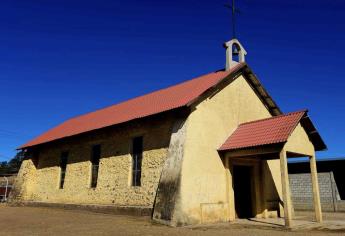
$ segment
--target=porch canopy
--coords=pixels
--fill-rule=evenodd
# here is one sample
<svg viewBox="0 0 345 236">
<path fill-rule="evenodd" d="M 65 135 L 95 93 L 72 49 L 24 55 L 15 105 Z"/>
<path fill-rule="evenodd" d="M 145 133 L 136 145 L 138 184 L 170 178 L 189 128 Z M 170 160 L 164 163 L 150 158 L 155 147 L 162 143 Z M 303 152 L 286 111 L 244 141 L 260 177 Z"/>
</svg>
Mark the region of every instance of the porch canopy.
<svg viewBox="0 0 345 236">
<path fill-rule="evenodd" d="M 315 156 L 315 151 L 327 150 L 327 147 L 308 116 L 307 110 L 303 110 L 273 117 L 249 122 L 241 124 L 236 129 L 217 151 L 224 153 L 227 158 L 239 158 L 243 157 L 256 158 L 265 160 L 274 159 L 280 159 L 280 163 L 283 193 L 284 213 L 285 222 L 286 226 L 291 226 L 292 210 L 291 200 L 288 176 L 287 163 L 287 158 L 298 157 L 309 157 L 310 162 L 313 188 L 314 202 L 315 212 L 317 221 L 321 223 L 322 219 L 319 190 Z"/>
</svg>

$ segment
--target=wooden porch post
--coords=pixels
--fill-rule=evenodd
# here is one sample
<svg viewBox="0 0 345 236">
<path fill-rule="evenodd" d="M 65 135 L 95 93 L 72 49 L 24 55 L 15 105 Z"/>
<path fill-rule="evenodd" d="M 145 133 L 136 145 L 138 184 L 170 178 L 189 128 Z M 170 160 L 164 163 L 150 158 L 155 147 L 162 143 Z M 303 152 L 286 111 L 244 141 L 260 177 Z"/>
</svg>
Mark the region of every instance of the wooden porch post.
<svg viewBox="0 0 345 236">
<path fill-rule="evenodd" d="M 310 160 L 311 176 L 312 180 L 313 196 L 314 207 L 315 213 L 316 221 L 320 223 L 322 222 L 322 213 L 320 199 L 319 187 L 318 180 L 317 171 L 315 154 L 312 156 L 311 156 L 309 160 Z"/>
<path fill-rule="evenodd" d="M 234 215 L 236 214 L 235 212 L 234 193 L 232 179 L 232 166 L 230 163 L 230 159 L 228 156 L 225 158 L 226 174 L 226 190 L 227 194 L 226 197 L 228 201 L 229 220 L 230 221 L 234 221 L 236 216 Z"/>
<path fill-rule="evenodd" d="M 280 162 L 281 174 L 282 190 L 283 198 L 284 212 L 285 226 L 287 227 L 291 227 L 292 219 L 292 211 L 290 193 L 290 189 L 288 176 L 287 157 L 286 152 L 283 148 L 280 153 Z"/>
</svg>

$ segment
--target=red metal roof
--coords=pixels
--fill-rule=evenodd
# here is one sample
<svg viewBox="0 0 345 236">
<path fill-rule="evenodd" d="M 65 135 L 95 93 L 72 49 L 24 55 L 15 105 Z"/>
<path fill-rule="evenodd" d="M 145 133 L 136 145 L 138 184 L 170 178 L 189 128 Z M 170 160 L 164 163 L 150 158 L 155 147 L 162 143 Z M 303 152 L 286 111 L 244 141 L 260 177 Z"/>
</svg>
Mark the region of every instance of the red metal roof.
<svg viewBox="0 0 345 236">
<path fill-rule="evenodd" d="M 157 91 L 96 111 L 70 119 L 46 132 L 23 145 L 19 148 L 25 148 L 75 135 L 94 130 L 122 123 L 132 120 L 145 117 L 166 111 L 185 106 L 187 105 L 196 99 L 206 91 L 217 84 L 226 77 L 242 68 L 246 64 L 240 64 L 229 71 L 219 71 L 204 75 L 200 77 Z"/>
<path fill-rule="evenodd" d="M 232 150 L 236 149 L 253 147 L 257 146 L 287 142 L 289 137 L 307 111 L 303 109 L 303 111 L 294 112 L 265 119 L 258 120 L 241 124 L 231 135 L 219 149 L 219 151 Z"/>
</svg>

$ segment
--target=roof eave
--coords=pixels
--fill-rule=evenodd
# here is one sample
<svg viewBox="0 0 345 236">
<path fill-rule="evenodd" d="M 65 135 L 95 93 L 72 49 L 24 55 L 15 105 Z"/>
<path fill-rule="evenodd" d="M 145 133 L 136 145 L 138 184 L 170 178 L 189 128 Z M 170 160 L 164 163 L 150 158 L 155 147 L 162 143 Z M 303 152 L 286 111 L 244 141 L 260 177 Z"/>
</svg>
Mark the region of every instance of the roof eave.
<svg viewBox="0 0 345 236">
<path fill-rule="evenodd" d="M 125 124 L 125 123 L 132 122 L 146 118 L 147 118 L 165 113 L 165 112 L 178 111 L 176 110 L 183 111 L 187 111 L 182 109 L 189 109 L 189 107 L 185 105 L 178 107 L 168 110 L 162 111 L 158 113 L 152 114 L 145 116 L 136 118 L 123 122 L 115 124 L 97 128 L 97 129 L 88 130 L 88 131 L 66 136 L 59 138 L 54 139 L 45 141 L 45 142 L 31 144 L 29 143 L 24 144 L 16 148 L 16 150 L 20 150 L 31 149 L 31 148 L 47 144 L 49 143 L 58 141 L 74 137 L 80 135 L 86 134 L 92 132 L 101 130 L 112 127 Z"/>
<path fill-rule="evenodd" d="M 315 149 L 315 151 L 325 151 L 327 150 L 327 146 L 323 140 L 321 136 L 315 127 L 313 123 L 307 113 L 307 111 L 304 116 L 301 118 L 300 122 L 302 126 L 305 130 L 310 140 L 313 144 Z"/>
<path fill-rule="evenodd" d="M 246 63 L 243 71 L 245 76 L 245 77 L 256 93 L 260 99 L 267 108 L 273 117 L 274 116 L 275 116 L 283 114 L 283 113 L 279 107 L 263 86 L 259 79 L 258 78 L 247 64 Z"/>
<path fill-rule="evenodd" d="M 252 149 L 261 148 L 266 146 L 281 145 L 285 144 L 288 141 L 277 141 L 279 142 L 275 142 L 264 144 L 255 145 L 249 146 L 238 147 L 229 149 L 227 148 L 220 148 L 216 150 L 221 153 L 226 152 L 228 152 L 240 150 Z"/>
</svg>

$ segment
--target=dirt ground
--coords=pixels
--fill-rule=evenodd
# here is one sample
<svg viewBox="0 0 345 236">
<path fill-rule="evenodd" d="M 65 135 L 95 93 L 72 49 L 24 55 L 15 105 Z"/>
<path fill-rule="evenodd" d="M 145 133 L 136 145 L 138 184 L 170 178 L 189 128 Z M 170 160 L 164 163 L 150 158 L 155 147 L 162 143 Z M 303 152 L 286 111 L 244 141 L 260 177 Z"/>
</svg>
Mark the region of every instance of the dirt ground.
<svg viewBox="0 0 345 236">
<path fill-rule="evenodd" d="M 205 226 L 175 228 L 154 224 L 148 218 L 140 217 L 121 216 L 83 211 L 46 208 L 20 207 L 11 207 L 4 205 L 0 205 L 0 235 L 61 235 L 65 236 L 74 235 L 138 235 L 142 236 L 147 235 L 174 235 L 178 236 L 185 235 L 198 235 L 202 236 L 225 235 L 247 236 L 276 235 L 345 235 L 344 231 L 340 232 L 320 231 L 292 231 L 266 226 L 252 226 L 241 224 L 231 224 L 227 223 Z M 337 213 L 335 214 L 324 214 L 325 219 L 345 220 L 345 213 Z M 308 218 L 312 217 L 312 213 L 298 213 L 298 215 Z"/>
</svg>

